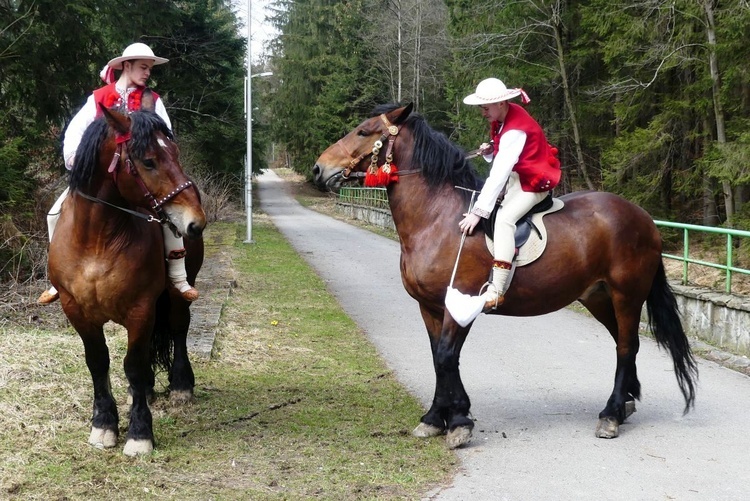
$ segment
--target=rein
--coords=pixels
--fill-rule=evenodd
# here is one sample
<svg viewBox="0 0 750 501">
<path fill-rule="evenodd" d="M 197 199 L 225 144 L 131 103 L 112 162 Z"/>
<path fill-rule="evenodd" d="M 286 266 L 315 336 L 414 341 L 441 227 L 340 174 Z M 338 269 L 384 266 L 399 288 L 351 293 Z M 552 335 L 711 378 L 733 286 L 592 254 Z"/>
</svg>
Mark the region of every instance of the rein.
<svg viewBox="0 0 750 501">
<path fill-rule="evenodd" d="M 148 222 L 156 222 L 162 224 L 167 224 L 167 221 L 157 218 L 152 215 L 148 215 L 112 204 L 108 202 L 92 196 L 90 196 L 80 191 L 77 191 L 78 194 L 84 198 L 94 202 L 101 203 L 138 217 L 144 219 Z"/>
<path fill-rule="evenodd" d="M 89 195 L 77 190 L 82 197 L 91 201 L 101 203 L 119 210 L 146 220 L 148 222 L 156 222 L 163 225 L 172 225 L 168 216 L 163 209 L 164 205 L 190 186 L 194 186 L 193 182 L 189 180 L 180 185 L 160 200 L 156 199 L 148 188 L 130 159 L 127 143 L 131 138 L 131 134 L 129 130 L 127 134 L 117 134 L 116 139 L 117 147 L 109 166 L 107 170 L 112 176 L 116 187 L 117 181 L 118 169 L 122 159 L 123 146 L 124 144 L 125 157 L 124 161 L 129 173 L 135 180 L 140 187 L 144 194 L 144 198 L 149 199 L 151 203 L 151 209 L 156 213 L 158 217 L 148 215 L 119 206 Z"/>
</svg>

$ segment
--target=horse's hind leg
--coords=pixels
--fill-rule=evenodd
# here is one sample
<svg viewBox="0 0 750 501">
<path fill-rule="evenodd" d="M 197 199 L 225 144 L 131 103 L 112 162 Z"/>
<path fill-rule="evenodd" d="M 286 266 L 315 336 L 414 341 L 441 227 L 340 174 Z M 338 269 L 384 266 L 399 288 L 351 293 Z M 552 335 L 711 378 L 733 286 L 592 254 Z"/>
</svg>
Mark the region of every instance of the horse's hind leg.
<svg viewBox="0 0 750 501">
<path fill-rule="evenodd" d="M 194 396 L 195 376 L 188 356 L 187 345 L 187 336 L 190 324 L 190 317 L 189 304 L 180 298 L 172 303 L 170 314 L 170 329 L 173 342 L 173 349 L 174 357 L 169 376 L 170 386 L 170 399 L 173 403 L 180 404 L 192 402 Z"/>
<path fill-rule="evenodd" d="M 635 399 L 640 399 L 640 383 L 637 376 L 636 361 L 640 341 L 638 333 L 640 313 L 640 307 L 635 312 L 633 308 L 623 306 L 616 312 L 613 299 L 603 290 L 603 285 L 600 291 L 588 295 L 581 301 L 597 320 L 603 324 L 616 342 L 617 362 L 614 381 L 614 387 L 605 407 L 600 413 L 595 435 L 600 438 L 616 438 L 619 434 L 619 425 L 623 423 L 628 416 L 635 412 Z"/>
<path fill-rule="evenodd" d="M 73 318 L 69 315 L 71 322 L 79 333 L 84 345 L 86 363 L 92 378 L 94 394 L 92 425 L 89 442 L 93 446 L 101 448 L 110 448 L 115 446 L 118 438 L 118 413 L 116 403 L 111 394 L 111 387 L 109 375 L 110 361 L 109 353 L 102 326 L 92 325 Z"/>
</svg>

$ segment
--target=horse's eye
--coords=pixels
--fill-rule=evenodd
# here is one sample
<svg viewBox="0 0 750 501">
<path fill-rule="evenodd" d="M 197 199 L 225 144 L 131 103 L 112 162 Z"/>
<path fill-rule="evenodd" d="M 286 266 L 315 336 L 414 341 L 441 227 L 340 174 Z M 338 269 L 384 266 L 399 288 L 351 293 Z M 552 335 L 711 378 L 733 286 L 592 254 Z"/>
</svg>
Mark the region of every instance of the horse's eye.
<svg viewBox="0 0 750 501">
<path fill-rule="evenodd" d="M 361 137 L 366 137 L 369 135 L 367 131 L 363 129 L 359 129 L 357 132 L 357 135 Z"/>
<path fill-rule="evenodd" d="M 153 159 L 144 159 L 143 162 L 142 162 L 147 169 L 152 170 L 156 168 L 156 165 Z"/>
</svg>

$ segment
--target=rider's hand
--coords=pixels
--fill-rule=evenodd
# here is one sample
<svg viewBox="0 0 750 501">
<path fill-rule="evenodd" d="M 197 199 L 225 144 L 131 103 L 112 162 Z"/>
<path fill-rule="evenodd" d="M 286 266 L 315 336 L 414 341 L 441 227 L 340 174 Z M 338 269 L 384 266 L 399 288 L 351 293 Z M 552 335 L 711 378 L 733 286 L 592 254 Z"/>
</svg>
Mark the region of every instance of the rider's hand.
<svg viewBox="0 0 750 501">
<path fill-rule="evenodd" d="M 474 229 L 479 222 L 481 218 L 477 215 L 472 213 L 464 213 L 464 219 L 459 223 L 459 227 L 461 231 L 471 235 Z"/>
<path fill-rule="evenodd" d="M 492 144 L 488 143 L 482 143 L 479 148 L 480 153 L 485 156 L 487 155 L 491 155 L 494 151 L 494 147 Z"/>
</svg>

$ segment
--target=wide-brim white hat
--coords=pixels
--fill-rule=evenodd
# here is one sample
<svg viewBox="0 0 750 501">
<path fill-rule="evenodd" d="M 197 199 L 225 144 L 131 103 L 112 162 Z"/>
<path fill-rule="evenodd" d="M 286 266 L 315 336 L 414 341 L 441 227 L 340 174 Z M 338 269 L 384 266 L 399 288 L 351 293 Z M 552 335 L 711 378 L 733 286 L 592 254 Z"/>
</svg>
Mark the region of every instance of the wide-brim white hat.
<svg viewBox="0 0 750 501">
<path fill-rule="evenodd" d="M 142 59 L 153 60 L 155 65 L 163 64 L 169 61 L 168 59 L 155 56 L 151 48 L 147 45 L 143 43 L 134 43 L 125 48 L 121 56 L 112 59 L 107 64 L 110 68 L 118 70 L 122 69 L 124 61 Z"/>
<path fill-rule="evenodd" d="M 480 82 L 477 87 L 476 92 L 469 95 L 464 98 L 463 103 L 470 105 L 481 105 L 495 103 L 505 101 L 526 93 L 521 88 L 507 88 L 505 84 L 500 80 L 496 78 L 489 78 Z"/>
</svg>

